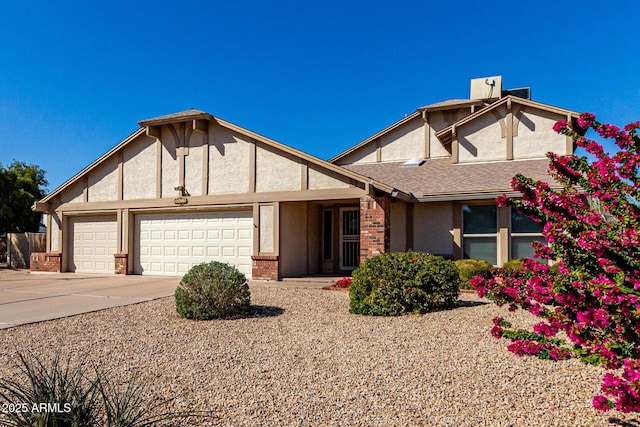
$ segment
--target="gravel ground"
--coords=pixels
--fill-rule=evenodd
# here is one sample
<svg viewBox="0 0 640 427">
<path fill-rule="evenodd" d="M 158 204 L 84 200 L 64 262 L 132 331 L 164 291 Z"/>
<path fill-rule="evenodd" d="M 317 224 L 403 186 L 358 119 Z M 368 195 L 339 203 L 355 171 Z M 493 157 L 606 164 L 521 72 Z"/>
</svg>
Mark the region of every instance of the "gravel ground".
<svg viewBox="0 0 640 427">
<path fill-rule="evenodd" d="M 258 315 L 239 319 L 199 322 L 179 318 L 175 312 L 173 298 L 169 298 L 0 331 L 0 377 L 13 376 L 16 346 L 46 357 L 57 349 L 76 358 L 97 363 L 123 381 L 138 372 L 149 386 L 150 400 L 180 395 L 169 410 L 187 406 L 211 412 L 211 416 L 190 422 L 197 425 L 311 426 L 640 426 L 638 414 L 597 413 L 590 404 L 602 378 L 602 370 L 571 361 L 558 363 L 514 356 L 506 350 L 506 341 L 493 339 L 489 333 L 492 318 L 501 314 L 521 327 L 533 322 L 527 313 L 510 313 L 472 295 L 462 294 L 463 305 L 453 310 L 391 318 L 355 316 L 348 313 L 348 292 L 302 289 L 278 289 L 256 285 L 252 287 L 252 300 Z"/>
</svg>

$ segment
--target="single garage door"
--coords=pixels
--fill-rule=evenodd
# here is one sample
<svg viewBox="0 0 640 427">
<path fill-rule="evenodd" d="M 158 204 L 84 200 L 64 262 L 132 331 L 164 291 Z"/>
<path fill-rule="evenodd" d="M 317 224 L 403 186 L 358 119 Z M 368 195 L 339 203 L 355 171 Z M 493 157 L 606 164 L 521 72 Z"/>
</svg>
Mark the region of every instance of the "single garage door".
<svg viewBox="0 0 640 427">
<path fill-rule="evenodd" d="M 251 211 L 236 211 L 232 212 L 206 212 L 183 214 L 152 214 L 136 216 L 136 237 L 135 241 L 136 253 L 135 274 L 182 276 L 193 266 L 202 262 L 219 261 L 234 265 L 249 278 L 251 274 L 251 257 L 253 242 L 252 238 L 253 222 Z"/>
<path fill-rule="evenodd" d="M 71 242 L 72 246 L 71 250 L 72 256 L 69 266 L 69 271 L 74 271 L 80 273 L 114 273 L 115 267 L 114 253 L 116 252 L 117 240 L 117 223 L 115 217 L 85 217 L 71 218 L 70 222 L 71 234 L 73 237 Z"/>
</svg>

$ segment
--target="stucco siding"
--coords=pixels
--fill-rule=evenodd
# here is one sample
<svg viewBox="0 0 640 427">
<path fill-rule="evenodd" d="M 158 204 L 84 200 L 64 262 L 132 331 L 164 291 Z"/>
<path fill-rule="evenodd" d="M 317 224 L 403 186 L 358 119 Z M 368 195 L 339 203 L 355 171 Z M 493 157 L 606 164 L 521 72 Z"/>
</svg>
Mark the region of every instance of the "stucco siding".
<svg viewBox="0 0 640 427">
<path fill-rule="evenodd" d="M 208 185 L 210 194 L 245 193 L 249 191 L 249 175 L 250 151 L 252 144 L 248 140 L 228 129 L 212 124 L 209 129 L 210 136 L 209 139 L 209 178 Z"/>
<path fill-rule="evenodd" d="M 406 235 L 407 231 L 406 222 L 406 214 L 407 210 L 405 202 L 397 201 L 395 203 L 391 203 L 390 208 L 390 248 L 391 252 L 405 251 L 409 248 L 406 247 Z"/>
<path fill-rule="evenodd" d="M 75 203 L 84 201 L 84 180 L 81 179 L 71 185 L 63 191 L 60 195 L 60 199 L 62 203 Z"/>
<path fill-rule="evenodd" d="M 298 202 L 294 203 L 282 203 L 280 206 L 280 270 L 282 277 L 292 277 L 307 274 L 307 259 L 308 235 L 307 212 L 308 207 L 306 202 Z"/>
<path fill-rule="evenodd" d="M 189 149 L 188 154 L 185 158 L 185 184 L 186 190 L 190 195 L 195 196 L 202 195 L 203 169 L 203 144 L 209 143 L 206 140 L 206 134 L 199 132 L 194 132 L 191 137 L 189 143 Z"/>
<path fill-rule="evenodd" d="M 513 125 L 517 124 L 517 136 L 514 136 L 514 142 L 513 153 L 515 159 L 534 158 L 545 157 L 547 152 L 552 152 L 563 155 L 570 154 L 566 152 L 566 137 L 553 131 L 552 126 L 559 120 L 563 118 L 561 115 L 528 107 L 514 115 L 519 118 Z"/>
<path fill-rule="evenodd" d="M 376 162 L 376 141 L 372 141 L 367 144 L 350 153 L 337 161 L 336 164 L 340 165 L 355 164 L 368 163 L 372 163 Z"/>
<path fill-rule="evenodd" d="M 441 255 L 452 255 L 454 251 L 453 248 L 453 212 L 452 204 L 448 202 L 441 203 L 422 203 L 414 205 L 413 238 L 413 250 L 420 251 Z"/>
<path fill-rule="evenodd" d="M 268 148 L 261 144 L 257 146 L 256 159 L 256 192 L 283 191 L 292 191 L 301 189 L 301 164 L 298 159 L 283 152 L 278 152 L 274 149 Z"/>
<path fill-rule="evenodd" d="M 118 173 L 119 155 L 116 154 L 105 160 L 100 166 L 100 167 L 93 170 L 88 174 L 88 195 L 87 197 L 89 202 L 100 201 L 109 201 L 118 199 L 117 189 L 118 187 Z"/>
<path fill-rule="evenodd" d="M 308 186 L 310 190 L 321 189 L 349 188 L 350 186 L 348 179 L 336 173 L 310 164 L 308 168 Z"/>
<path fill-rule="evenodd" d="M 404 161 L 413 158 L 424 157 L 424 149 L 425 145 L 424 132 L 424 123 L 419 116 L 410 121 L 382 136 L 380 141 L 381 151 L 381 161 L 385 162 L 400 161 Z"/>
<path fill-rule="evenodd" d="M 472 121 L 461 126 L 457 130 L 457 134 L 459 145 L 459 162 L 469 162 L 505 159 L 506 153 L 506 138 L 502 138 L 502 129 L 500 124 L 492 114 L 486 114 Z M 505 116 L 504 111 L 498 111 L 502 118 Z"/>
<path fill-rule="evenodd" d="M 155 138 L 142 136 L 123 148 L 123 199 L 127 200 L 136 199 L 148 199 L 156 197 L 156 171 L 157 167 L 156 142 Z"/>
<path fill-rule="evenodd" d="M 180 183 L 179 176 L 179 166 L 176 146 L 176 142 L 172 134 L 165 125 L 162 129 L 162 152 L 161 156 L 162 158 L 161 197 L 176 197 L 177 195 L 175 188 Z"/>
</svg>

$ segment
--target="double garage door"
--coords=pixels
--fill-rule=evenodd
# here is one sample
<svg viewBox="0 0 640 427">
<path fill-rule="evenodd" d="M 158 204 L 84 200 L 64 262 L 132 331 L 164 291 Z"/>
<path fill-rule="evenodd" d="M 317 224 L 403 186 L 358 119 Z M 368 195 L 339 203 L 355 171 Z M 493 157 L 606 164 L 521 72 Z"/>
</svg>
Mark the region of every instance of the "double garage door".
<svg viewBox="0 0 640 427">
<path fill-rule="evenodd" d="M 128 260 L 133 263 L 133 269 L 136 274 L 183 276 L 193 265 L 214 260 L 233 264 L 249 278 L 251 273 L 252 234 L 253 228 L 252 211 L 235 211 L 233 212 L 204 212 L 185 214 L 154 214 L 136 215 L 134 223 L 134 254 Z M 114 273 L 114 258 L 117 242 L 117 225 L 115 217 L 72 218 L 73 254 L 70 270 L 78 272 L 95 273 Z"/>
<path fill-rule="evenodd" d="M 234 265 L 249 278 L 251 273 L 252 233 L 253 226 L 252 211 L 241 212 L 219 212 L 184 214 L 159 214 L 139 215 L 135 216 L 135 257 L 134 272 L 138 274 L 182 276 L 194 265 L 215 260 Z"/>
</svg>

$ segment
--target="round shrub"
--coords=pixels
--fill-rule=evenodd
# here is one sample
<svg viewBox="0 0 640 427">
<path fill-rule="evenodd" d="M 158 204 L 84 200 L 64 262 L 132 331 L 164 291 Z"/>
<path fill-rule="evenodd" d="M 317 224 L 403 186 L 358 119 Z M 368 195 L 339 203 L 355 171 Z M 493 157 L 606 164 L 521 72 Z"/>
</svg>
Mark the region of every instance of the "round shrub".
<svg viewBox="0 0 640 427">
<path fill-rule="evenodd" d="M 524 258 L 521 258 L 517 259 L 511 259 L 504 263 L 502 267 L 503 268 L 505 269 L 522 270 L 523 266 L 523 262 Z"/>
<path fill-rule="evenodd" d="M 492 276 L 494 269 L 493 265 L 489 261 L 478 259 L 461 259 L 454 262 L 460 273 L 461 285 L 460 284 L 461 289 L 476 290 L 470 285 L 469 281 L 472 277 L 479 276 L 486 279 Z"/>
<path fill-rule="evenodd" d="M 355 314 L 376 315 L 399 315 L 405 313 L 423 313 L 436 310 L 440 308 L 455 306 L 458 300 L 460 279 L 458 270 L 453 262 L 431 254 L 410 251 L 385 253 L 373 258 L 368 259 L 353 272 L 353 278 L 350 288 L 350 312 Z"/>
<path fill-rule="evenodd" d="M 250 293 L 246 276 L 230 264 L 214 261 L 212 262 L 199 264 L 191 268 L 188 273 L 184 275 L 175 293 L 176 309 L 181 316 L 192 319 L 205 320 L 228 317 L 248 312 L 250 308 Z"/>
</svg>

